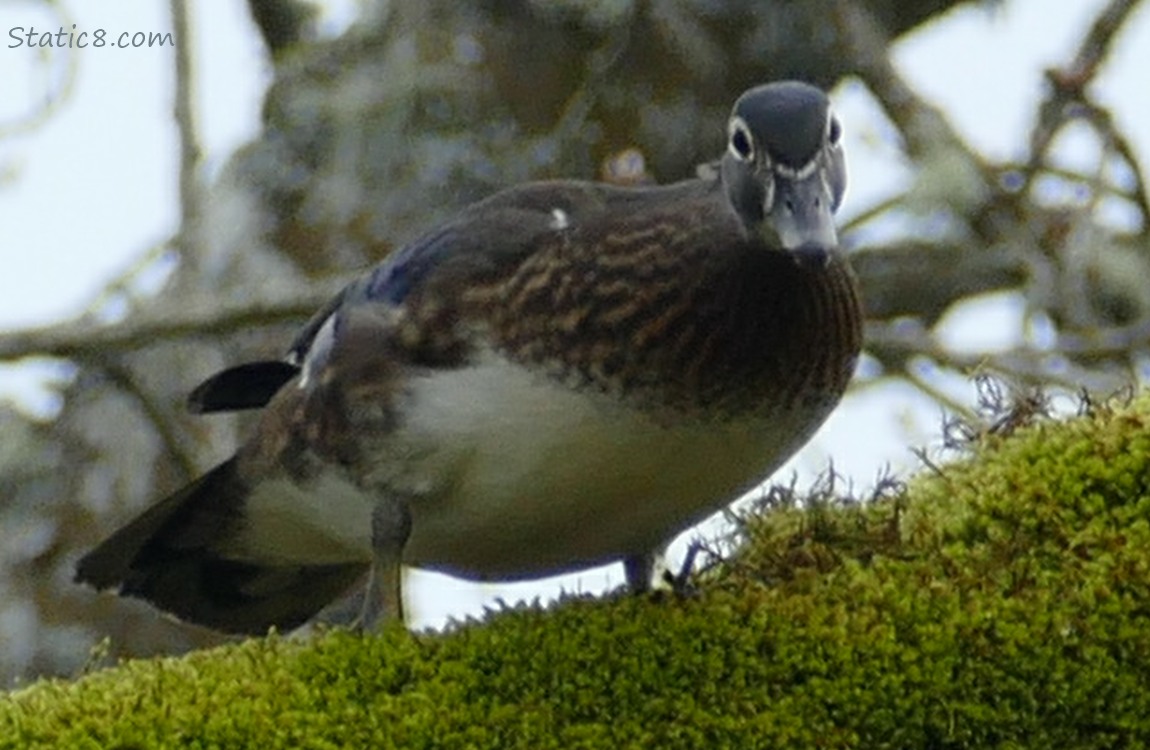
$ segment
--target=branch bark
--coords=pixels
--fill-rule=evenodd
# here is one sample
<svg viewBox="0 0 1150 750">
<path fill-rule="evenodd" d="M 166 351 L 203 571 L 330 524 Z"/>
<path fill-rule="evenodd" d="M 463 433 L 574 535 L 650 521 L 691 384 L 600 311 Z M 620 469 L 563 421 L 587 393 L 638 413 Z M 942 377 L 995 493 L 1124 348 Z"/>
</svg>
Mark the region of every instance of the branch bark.
<svg viewBox="0 0 1150 750">
<path fill-rule="evenodd" d="M 136 310 L 127 320 L 111 325 L 96 324 L 83 319 L 0 335 L 0 360 L 12 361 L 35 356 L 56 357 L 84 362 L 94 357 L 103 357 L 143 349 L 160 341 L 188 338 L 213 338 L 258 327 L 305 320 L 342 288 L 344 280 L 323 282 L 276 299 L 222 302 L 205 298 L 173 308 L 156 305 L 145 311 Z"/>
</svg>

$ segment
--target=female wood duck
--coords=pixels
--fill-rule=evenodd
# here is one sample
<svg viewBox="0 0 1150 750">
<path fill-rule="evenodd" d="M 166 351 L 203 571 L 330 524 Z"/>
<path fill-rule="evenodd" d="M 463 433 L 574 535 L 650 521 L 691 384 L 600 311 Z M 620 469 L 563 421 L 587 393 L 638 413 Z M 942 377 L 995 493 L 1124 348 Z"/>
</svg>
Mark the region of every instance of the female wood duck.
<svg viewBox="0 0 1150 750">
<path fill-rule="evenodd" d="M 227 632 L 256 633 L 299 626 L 370 571 L 363 623 L 402 618 L 401 563 L 477 580 L 535 578 L 622 560 L 631 587 L 648 586 L 652 556 L 672 538 L 762 481 L 809 439 L 842 397 L 860 352 L 862 316 L 854 277 L 839 251 L 833 218 L 846 186 L 840 127 L 823 92 L 797 81 L 753 87 L 737 100 L 727 126 L 727 149 L 714 175 L 659 187 L 626 188 L 578 181 L 537 182 L 498 192 L 405 247 L 349 285 L 304 327 L 284 361 L 248 363 L 215 375 L 191 394 L 192 410 L 208 412 L 264 407 L 256 431 L 234 456 L 130 522 L 79 562 L 77 580 L 146 600 L 184 619 Z"/>
</svg>

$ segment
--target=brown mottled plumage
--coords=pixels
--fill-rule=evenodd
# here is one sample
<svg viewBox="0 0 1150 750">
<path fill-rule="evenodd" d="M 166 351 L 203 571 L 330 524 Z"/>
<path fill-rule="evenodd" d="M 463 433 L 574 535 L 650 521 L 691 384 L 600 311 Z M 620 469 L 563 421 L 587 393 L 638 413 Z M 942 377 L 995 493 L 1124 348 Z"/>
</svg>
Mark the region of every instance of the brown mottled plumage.
<svg viewBox="0 0 1150 750">
<path fill-rule="evenodd" d="M 300 625 L 371 568 L 363 622 L 402 616 L 401 562 L 476 579 L 527 579 L 622 559 L 634 588 L 648 584 L 651 555 L 671 538 L 753 487 L 803 444 L 840 400 L 861 347 L 861 314 L 853 274 L 839 253 L 831 217 L 846 184 L 837 123 L 822 92 L 799 83 L 779 83 L 752 89 L 737 101 L 728 126 L 729 146 L 716 175 L 660 187 L 622 187 L 571 181 L 541 182 L 510 189 L 472 206 L 351 284 L 303 329 L 285 362 L 245 364 L 207 380 L 190 397 L 198 412 L 265 407 L 255 432 L 234 457 L 131 522 L 79 562 L 78 579 L 143 599 L 188 620 L 228 631 L 255 633 Z"/>
</svg>

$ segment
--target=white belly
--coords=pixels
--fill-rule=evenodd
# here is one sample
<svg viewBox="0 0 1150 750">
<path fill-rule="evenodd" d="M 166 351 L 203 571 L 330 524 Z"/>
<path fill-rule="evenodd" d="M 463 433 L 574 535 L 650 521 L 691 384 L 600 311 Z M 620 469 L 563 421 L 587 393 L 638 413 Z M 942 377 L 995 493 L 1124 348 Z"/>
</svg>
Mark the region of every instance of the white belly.
<svg viewBox="0 0 1150 750">
<path fill-rule="evenodd" d="M 409 496 L 414 526 L 405 553 L 407 563 L 474 579 L 531 578 L 594 565 L 654 550 L 679 532 L 730 503 L 784 461 L 819 424 L 785 409 L 739 422 L 701 422 L 662 424 L 642 411 L 626 408 L 603 396 L 577 392 L 491 357 L 485 366 L 435 374 L 412 381 L 405 426 L 389 438 L 370 480 Z M 370 559 L 370 512 L 376 497 L 332 473 L 306 489 L 281 481 L 259 485 L 249 501 L 249 518 L 260 519 L 248 527 L 242 542 L 249 556 L 293 562 L 312 563 Z"/>
</svg>

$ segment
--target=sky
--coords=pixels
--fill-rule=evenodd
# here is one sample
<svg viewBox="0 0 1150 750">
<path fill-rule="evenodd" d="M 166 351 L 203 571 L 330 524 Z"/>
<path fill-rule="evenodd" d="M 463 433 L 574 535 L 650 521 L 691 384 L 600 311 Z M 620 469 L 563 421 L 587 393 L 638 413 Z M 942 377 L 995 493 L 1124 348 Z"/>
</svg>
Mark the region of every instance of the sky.
<svg viewBox="0 0 1150 750">
<path fill-rule="evenodd" d="M 109 39 L 124 32 L 169 32 L 168 4 L 149 0 L 62 0 L 57 16 L 38 2 L 0 0 L 0 255 L 8 272 L 0 275 L 0 331 L 47 324 L 86 312 L 111 320 L 125 311 L 124 300 L 100 294 L 109 281 L 133 268 L 177 230 L 177 147 L 172 117 L 172 55 L 169 48 L 38 50 L 16 42 L 24 29 L 105 30 Z M 942 107 L 964 138 L 993 158 L 1010 159 L 1031 125 L 1029 118 L 1042 94 L 1042 69 L 1065 59 L 1104 0 L 1005 0 L 994 7 L 963 8 L 901 40 L 893 52 L 897 66 L 918 92 Z M 197 113 L 209 181 L 236 148 L 256 135 L 262 93 L 271 76 L 263 48 L 240 2 L 192 4 Z M 849 398 L 807 448 L 775 475 L 808 481 L 834 457 L 834 469 L 865 488 L 887 464 L 905 472 L 915 465 L 909 448 L 934 440 L 940 420 L 939 409 L 909 387 L 892 384 Z M 890 128 L 861 85 L 845 81 L 831 95 L 843 125 L 852 182 L 840 215 L 847 218 L 907 186 L 910 174 L 891 143 Z M 557 591 L 597 591 L 623 583 L 622 569 L 614 566 L 548 581 L 495 586 L 470 584 L 431 573 L 413 572 L 406 583 L 415 627 L 480 613 L 491 601 L 553 596 Z M 1111 107 L 1120 124 L 1150 123 L 1146 70 L 1150 72 L 1150 4 L 1129 25 L 1097 87 L 1099 102 Z M 947 344 L 960 347 L 1008 347 L 1019 339 L 1018 300 L 1002 294 L 954 312 L 945 332 Z M 42 360 L 0 366 L 0 397 L 35 415 L 49 418 L 58 405 L 48 384 L 67 375 L 61 364 Z M 63 85 L 72 92 L 42 126 L 22 131 L 17 125 Z M 1089 162 L 1097 143 L 1071 132 L 1059 152 L 1066 163 Z M 352 0 L 326 3 L 325 30 L 335 34 L 348 19 Z M 1143 164 L 1150 164 L 1150 127 L 1126 127 Z M 141 293 L 159 287 L 165 264 L 152 260 L 138 278 Z M 682 540 L 671 549 L 672 561 L 682 554 Z M 958 394 L 969 398 L 969 386 L 957 384 Z"/>
</svg>

